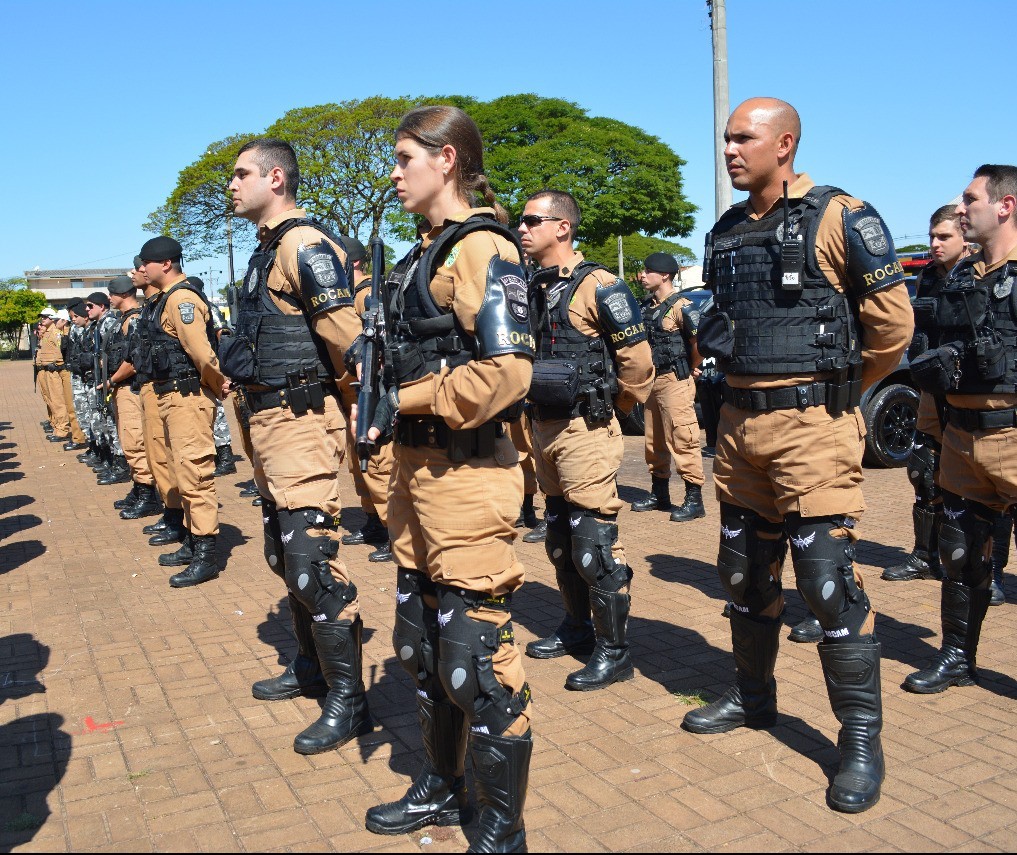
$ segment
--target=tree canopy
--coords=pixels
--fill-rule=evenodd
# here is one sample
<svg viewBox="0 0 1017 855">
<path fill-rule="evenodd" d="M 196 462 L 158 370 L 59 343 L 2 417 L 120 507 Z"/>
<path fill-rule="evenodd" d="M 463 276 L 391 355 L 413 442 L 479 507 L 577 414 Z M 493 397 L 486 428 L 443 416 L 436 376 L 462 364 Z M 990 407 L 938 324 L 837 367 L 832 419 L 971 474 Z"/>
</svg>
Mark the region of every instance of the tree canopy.
<svg viewBox="0 0 1017 855">
<path fill-rule="evenodd" d="M 633 279 L 641 270 L 645 259 L 654 252 L 661 252 L 674 256 L 679 263 L 690 264 L 696 259 L 695 253 L 690 249 L 678 243 L 657 237 L 649 237 L 636 233 L 623 238 L 623 249 L 624 272 L 626 279 Z M 616 272 L 618 267 L 618 255 L 617 238 L 612 237 L 595 244 L 581 242 L 577 247 L 587 259 L 597 262 Z"/>
<path fill-rule="evenodd" d="M 41 292 L 27 289 L 27 281 L 19 276 L 9 279 L 0 280 L 0 338 L 5 350 L 10 350 L 16 357 L 18 344 L 24 325 L 35 322 L 46 305 L 46 296 Z"/>
<path fill-rule="evenodd" d="M 693 227 L 694 206 L 682 195 L 681 168 L 685 162 L 663 142 L 639 129 L 613 119 L 589 116 L 581 106 L 562 100 L 521 93 L 483 102 L 462 96 L 371 98 L 290 110 L 264 131 L 294 145 L 302 177 L 297 203 L 338 231 L 366 240 L 377 234 L 407 240 L 415 233 L 411 218 L 402 210 L 388 177 L 393 165 L 394 132 L 404 112 L 422 103 L 452 104 L 466 110 L 478 124 L 485 142 L 485 169 L 495 193 L 514 219 L 520 215 L 528 195 L 548 187 L 573 193 L 582 210 L 579 238 L 595 246 L 614 236 L 641 233 L 673 237 L 687 235 Z M 177 237 L 191 257 L 223 253 L 227 216 L 231 210 L 227 188 L 238 149 L 255 134 L 237 134 L 211 144 L 199 159 L 181 171 L 176 186 L 164 204 L 150 215 L 144 229 Z M 248 222 L 233 218 L 234 241 L 249 242 L 254 234 Z"/>
</svg>

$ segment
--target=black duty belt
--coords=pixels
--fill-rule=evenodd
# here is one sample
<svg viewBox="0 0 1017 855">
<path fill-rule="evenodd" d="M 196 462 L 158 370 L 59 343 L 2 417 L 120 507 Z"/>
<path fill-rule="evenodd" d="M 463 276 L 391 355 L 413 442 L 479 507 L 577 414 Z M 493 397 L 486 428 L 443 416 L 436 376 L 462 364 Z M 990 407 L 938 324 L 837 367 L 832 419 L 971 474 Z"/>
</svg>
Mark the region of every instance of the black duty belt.
<svg viewBox="0 0 1017 855">
<path fill-rule="evenodd" d="M 1017 427 L 1017 409 L 1011 408 L 999 410 L 981 410 L 957 408 L 947 404 L 946 409 L 948 423 L 965 431 L 988 430 Z"/>
<path fill-rule="evenodd" d="M 244 388 L 243 395 L 250 413 L 259 413 L 270 409 L 283 408 L 292 409 L 295 414 L 301 415 L 311 409 L 318 409 L 324 405 L 324 401 L 318 406 L 313 406 L 318 401 L 308 399 L 307 391 L 311 386 L 306 385 L 278 390 L 269 390 L 261 391 Z M 334 385 L 318 383 L 322 394 L 336 398 L 339 390 Z M 299 403 L 295 399 L 295 395 L 300 398 Z"/>
<path fill-rule="evenodd" d="M 55 363 L 50 363 L 41 366 L 41 370 L 52 372 L 59 372 L 65 370 L 65 365 L 62 363 L 59 364 Z"/>
<path fill-rule="evenodd" d="M 570 420 L 579 417 L 584 417 L 589 425 L 603 425 L 609 422 L 614 413 L 614 409 L 603 408 L 605 418 L 595 420 L 589 416 L 590 408 L 588 402 L 585 398 L 569 407 L 560 407 L 537 404 L 529 401 L 529 411 L 532 419 L 538 421 Z"/>
<path fill-rule="evenodd" d="M 721 387 L 724 402 L 736 408 L 752 412 L 767 412 L 775 410 L 790 409 L 804 410 L 811 407 L 825 406 L 831 414 L 837 415 L 857 407 L 860 401 L 860 380 L 852 380 L 844 383 L 817 382 L 773 389 L 746 389 L 732 387 L 725 383 Z"/>
<path fill-rule="evenodd" d="M 160 395 L 172 392 L 178 392 L 183 395 L 199 394 L 201 387 L 200 378 L 196 376 L 192 377 L 153 382 L 153 389 L 156 394 Z"/>
<path fill-rule="evenodd" d="M 506 435 L 502 422 L 489 422 L 477 428 L 458 430 L 450 429 L 444 421 L 422 418 L 401 416 L 395 427 L 395 442 L 401 445 L 411 447 L 425 447 L 447 450 L 449 458 L 455 464 L 475 457 L 482 458 L 495 455 L 496 439 Z"/>
</svg>

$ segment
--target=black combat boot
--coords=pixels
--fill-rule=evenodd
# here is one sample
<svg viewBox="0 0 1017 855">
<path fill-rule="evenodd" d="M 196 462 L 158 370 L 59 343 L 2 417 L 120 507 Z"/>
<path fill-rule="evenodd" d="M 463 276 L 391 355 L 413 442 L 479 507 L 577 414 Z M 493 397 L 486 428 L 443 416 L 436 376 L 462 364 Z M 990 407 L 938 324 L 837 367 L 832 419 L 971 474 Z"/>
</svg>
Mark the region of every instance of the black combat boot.
<svg viewBox="0 0 1017 855">
<path fill-rule="evenodd" d="M 882 579 L 888 581 L 906 581 L 916 579 L 942 579 L 942 572 L 940 568 L 938 545 L 938 534 L 940 519 L 942 513 L 940 505 L 937 510 L 930 510 L 916 503 L 912 509 L 915 538 L 914 549 L 901 564 L 888 568 L 880 575 Z"/>
<path fill-rule="evenodd" d="M 76 459 L 80 462 L 84 463 L 90 467 L 99 462 L 100 458 L 98 446 L 94 440 L 90 439 L 88 442 L 88 450 L 82 454 L 76 455 Z"/>
<path fill-rule="evenodd" d="M 706 513 L 702 497 L 702 486 L 685 481 L 685 495 L 683 504 L 673 510 L 669 519 L 674 522 L 683 522 L 705 517 Z"/>
<path fill-rule="evenodd" d="M 132 487 L 128 494 L 122 499 L 117 500 L 113 502 L 114 509 L 119 510 L 130 507 L 136 503 L 138 499 L 139 491 L 141 487 L 137 482 L 133 482 Z"/>
<path fill-rule="evenodd" d="M 163 518 L 166 524 L 164 528 L 157 531 L 149 540 L 149 544 L 155 546 L 164 545 L 172 543 L 182 542 L 187 533 L 184 523 L 184 513 L 182 508 L 166 508 Z"/>
<path fill-rule="evenodd" d="M 259 700 L 270 701 L 291 699 L 299 696 L 314 697 L 322 697 L 328 692 L 328 686 L 322 674 L 311 628 L 312 620 L 307 608 L 290 593 L 288 597 L 294 633 L 298 646 L 297 654 L 282 674 L 276 677 L 255 682 L 252 686 L 252 696 Z"/>
<path fill-rule="evenodd" d="M 391 541 L 387 541 L 370 553 L 368 557 L 369 562 L 376 563 L 381 563 L 394 560 L 392 553 L 391 545 Z"/>
<path fill-rule="evenodd" d="M 140 485 L 138 497 L 133 505 L 124 509 L 120 513 L 120 518 L 130 520 L 142 518 L 162 513 L 164 507 L 155 485 Z"/>
<path fill-rule="evenodd" d="M 62 435 L 58 435 L 54 432 L 47 435 L 47 441 L 55 443 L 68 443 L 71 439 L 70 434 Z"/>
<path fill-rule="evenodd" d="M 524 542 L 529 543 L 543 542 L 546 538 L 547 532 L 547 521 L 545 517 L 529 532 L 522 538 Z"/>
<path fill-rule="evenodd" d="M 341 540 L 343 545 L 360 545 L 365 544 L 380 545 L 389 541 L 387 526 L 382 525 L 379 515 L 374 513 L 369 513 L 364 527 L 357 531 L 343 536 Z"/>
<path fill-rule="evenodd" d="M 112 450 L 104 443 L 98 444 L 98 462 L 94 464 L 90 464 L 92 471 L 98 476 L 103 476 L 109 472 L 112 461 Z"/>
<path fill-rule="evenodd" d="M 215 477 L 231 474 L 235 474 L 237 470 L 231 445 L 227 444 L 222 446 L 216 446 L 216 465 L 213 474 Z"/>
<path fill-rule="evenodd" d="M 594 650 L 586 666 L 566 678 L 566 688 L 575 691 L 589 691 L 604 688 L 614 683 L 632 679 L 634 672 L 626 639 L 627 623 L 631 598 L 628 593 L 610 592 L 591 587 L 589 596 L 596 639 Z"/>
<path fill-rule="evenodd" d="M 189 532 L 187 532 L 179 548 L 174 552 L 163 554 L 159 556 L 158 562 L 160 566 L 169 567 L 181 566 L 185 567 L 189 566 L 194 559 L 194 536 Z"/>
<path fill-rule="evenodd" d="M 193 546 L 193 559 L 184 571 L 170 577 L 169 582 L 171 587 L 178 588 L 194 586 L 216 578 L 220 572 L 217 562 L 216 545 L 216 535 L 201 536 L 191 535 Z"/>
<path fill-rule="evenodd" d="M 44 431 L 48 433 L 53 431 L 51 422 L 48 419 L 40 421 L 40 425 Z"/>
<path fill-rule="evenodd" d="M 858 813 L 869 809 L 879 800 L 881 784 L 884 777 L 884 763 L 880 737 L 882 718 L 880 674 L 880 647 L 878 643 L 835 644 L 823 643 L 818 647 L 832 709 L 841 726 L 838 738 L 841 764 L 827 794 L 828 803 L 833 809 L 848 813 Z"/>
<path fill-rule="evenodd" d="M 397 801 L 372 807 L 367 812 L 365 822 L 367 829 L 375 833 L 390 835 L 412 832 L 429 825 L 443 826 L 466 825 L 471 821 L 473 813 L 468 801 L 465 778 L 465 757 L 468 729 L 464 713 L 446 698 L 435 702 L 417 693 L 418 714 L 425 753 L 425 762 L 422 770 L 403 797 Z"/>
<path fill-rule="evenodd" d="M 240 492 L 238 496 L 246 498 L 257 496 L 259 495 L 257 486 L 254 480 L 246 482 Z"/>
<path fill-rule="evenodd" d="M 87 442 L 75 442 L 73 438 L 62 446 L 64 451 L 75 451 L 89 448 Z"/>
<path fill-rule="evenodd" d="M 532 752 L 532 737 L 530 732 L 518 737 L 501 736 L 474 731 L 470 735 L 470 753 L 473 765 L 477 801 L 481 811 L 477 829 L 468 851 L 475 853 L 510 853 L 527 851 L 523 814 L 527 791 L 529 769 Z"/>
<path fill-rule="evenodd" d="M 97 485 L 104 486 L 125 483 L 131 480 L 131 471 L 126 459 L 123 455 L 112 455 L 109 474 L 104 476 L 99 476 L 97 480 Z"/>
<path fill-rule="evenodd" d="M 818 619 L 810 612 L 807 617 L 793 627 L 788 636 L 789 640 L 799 643 L 817 643 L 823 640 L 824 634 L 822 627 Z"/>
<path fill-rule="evenodd" d="M 581 576 L 573 570 L 557 570 L 556 575 L 565 610 L 565 615 L 560 625 L 550 636 L 528 643 L 525 649 L 526 656 L 539 659 L 555 658 L 569 654 L 582 655 L 591 653 L 594 647 L 595 635 L 591 621 L 590 590 L 589 586 Z"/>
<path fill-rule="evenodd" d="M 520 510 L 520 514 L 515 523 L 516 528 L 526 527 L 532 529 L 536 527 L 538 523 L 534 507 L 534 495 L 525 493 L 522 505 Z"/>
<path fill-rule="evenodd" d="M 647 498 L 633 502 L 630 507 L 632 511 L 641 512 L 655 510 L 668 511 L 673 508 L 669 490 L 669 477 L 663 478 L 651 475 L 651 492 Z"/>
<path fill-rule="evenodd" d="M 695 733 L 723 733 L 740 727 L 765 728 L 775 725 L 777 717 L 776 685 L 773 675 L 782 623 L 779 619 L 753 619 L 732 608 L 730 620 L 736 671 L 735 685 L 716 701 L 686 714 L 681 727 Z"/>
<path fill-rule="evenodd" d="M 1013 531 L 1013 520 L 1009 514 L 1001 514 L 994 523 L 992 534 L 993 542 L 991 556 L 992 578 L 990 584 L 990 606 L 999 606 L 1005 603 L 1005 596 L 1003 582 L 1003 572 L 1008 563 L 1010 551 L 1010 541 Z"/>
<path fill-rule="evenodd" d="M 311 630 L 323 674 L 329 690 L 319 719 L 294 738 L 295 752 L 306 755 L 315 754 L 337 748 L 352 739 L 370 732 L 373 727 L 362 677 L 362 621 L 359 615 L 353 620 L 329 620 L 312 622 Z"/>
<path fill-rule="evenodd" d="M 911 674 L 905 679 L 902 688 L 915 693 L 928 694 L 941 692 L 952 686 L 968 686 L 977 683 L 976 656 L 982 623 L 987 612 L 990 596 L 988 588 L 972 589 L 959 582 L 948 579 L 942 583 L 941 611 L 942 615 L 943 639 L 942 647 L 929 668 Z"/>
<path fill-rule="evenodd" d="M 165 531 L 167 527 L 166 514 L 167 508 L 164 508 L 161 516 L 156 522 L 146 525 L 142 529 L 142 534 L 154 534 L 160 532 Z"/>
</svg>

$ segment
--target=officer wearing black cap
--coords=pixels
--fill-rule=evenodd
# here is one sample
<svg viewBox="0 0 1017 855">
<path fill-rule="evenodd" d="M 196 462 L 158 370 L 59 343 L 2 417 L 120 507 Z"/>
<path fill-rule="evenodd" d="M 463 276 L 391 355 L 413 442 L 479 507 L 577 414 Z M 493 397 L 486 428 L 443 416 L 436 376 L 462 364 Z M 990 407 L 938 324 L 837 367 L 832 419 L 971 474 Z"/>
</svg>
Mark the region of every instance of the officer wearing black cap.
<svg viewBox="0 0 1017 855">
<path fill-rule="evenodd" d="M 108 381 L 112 373 L 108 368 L 108 348 L 118 331 L 120 323 L 120 313 L 111 307 L 110 298 L 105 292 L 98 291 L 90 293 L 86 300 L 86 309 L 92 324 L 89 331 L 89 342 L 93 363 L 94 380 L 91 391 L 94 404 L 92 415 L 92 433 L 96 436 L 104 466 L 95 469 L 99 486 L 126 483 L 130 480 L 130 471 L 120 444 L 112 409 L 112 390 Z"/>
<path fill-rule="evenodd" d="M 92 432 L 92 404 L 89 393 L 89 382 L 85 379 L 92 372 L 92 358 L 86 328 L 90 324 L 84 299 L 77 299 L 68 304 L 67 308 L 73 324 L 68 334 L 68 347 L 65 359 L 70 375 L 73 403 L 80 427 L 88 444 L 88 450 L 78 455 L 77 459 L 89 466 L 99 465 L 101 461 L 98 444 Z"/>
<path fill-rule="evenodd" d="M 643 318 L 652 351 L 656 374 L 652 391 L 645 405 L 645 459 L 651 476 L 652 488 L 650 497 L 631 504 L 632 511 L 672 510 L 669 486 L 671 459 L 685 484 L 685 498 L 682 505 L 671 511 L 671 521 L 682 522 L 706 516 L 702 496 L 704 472 L 699 441 L 699 428 L 695 410 L 696 380 L 700 360 L 696 342 L 699 314 L 691 302 L 673 289 L 680 267 L 674 257 L 657 251 L 646 258 L 638 280 L 651 296 L 643 305 Z"/>
<path fill-rule="evenodd" d="M 205 297 L 188 281 L 181 268 L 182 247 L 170 237 L 161 236 L 147 241 L 140 251 L 146 277 L 161 291 L 151 299 L 141 321 L 148 346 L 142 367 L 152 378 L 169 457 L 182 507 L 183 544 L 176 552 L 160 557 L 162 566 L 187 566 L 169 579 L 171 587 L 194 586 L 219 575 L 215 544 L 219 526 L 214 476 L 215 454 L 212 429 L 216 404 L 225 380 L 216 357 L 212 315 Z"/>
</svg>

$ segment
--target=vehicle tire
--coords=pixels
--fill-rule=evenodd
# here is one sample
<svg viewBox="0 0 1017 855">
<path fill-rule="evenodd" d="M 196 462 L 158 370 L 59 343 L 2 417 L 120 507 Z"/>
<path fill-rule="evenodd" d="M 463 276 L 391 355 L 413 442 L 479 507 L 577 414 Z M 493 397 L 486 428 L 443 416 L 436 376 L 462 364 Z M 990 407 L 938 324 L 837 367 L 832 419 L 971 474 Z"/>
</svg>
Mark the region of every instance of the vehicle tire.
<svg viewBox="0 0 1017 855">
<path fill-rule="evenodd" d="M 863 413 L 867 430 L 865 460 L 867 464 L 888 468 L 902 467 L 906 465 L 914 445 L 920 394 L 908 385 L 892 384 L 881 390 L 871 398 Z"/>
<path fill-rule="evenodd" d="M 635 436 L 645 436 L 645 420 L 644 405 L 637 402 L 629 414 L 621 422 L 622 431 L 624 435 Z"/>
</svg>

